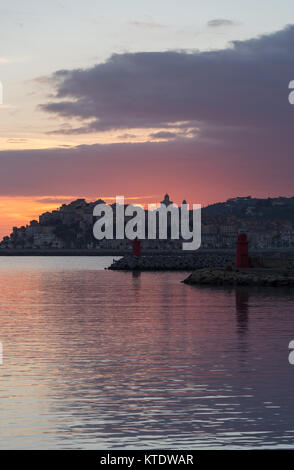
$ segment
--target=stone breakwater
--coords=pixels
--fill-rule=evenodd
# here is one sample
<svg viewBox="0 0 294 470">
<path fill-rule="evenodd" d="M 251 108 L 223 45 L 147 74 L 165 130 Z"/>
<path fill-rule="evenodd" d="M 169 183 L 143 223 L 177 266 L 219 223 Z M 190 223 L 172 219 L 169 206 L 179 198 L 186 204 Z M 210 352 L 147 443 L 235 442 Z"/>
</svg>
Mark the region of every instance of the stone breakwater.
<svg viewBox="0 0 294 470">
<path fill-rule="evenodd" d="M 224 268 L 234 263 L 234 256 L 229 254 L 201 254 L 181 255 L 160 255 L 135 257 L 131 255 L 122 258 L 114 262 L 108 269 L 115 270 L 128 270 L 151 271 L 168 271 L 172 270 L 177 271 L 183 270 L 184 271 L 192 271 L 213 266 L 220 268 Z"/>
<path fill-rule="evenodd" d="M 206 269 L 208 268 L 196 270 L 182 282 L 192 285 L 214 285 L 223 286 L 227 285 L 260 286 L 269 286 L 274 287 L 281 286 L 294 286 L 294 271 L 282 271 L 270 269 L 256 269 L 252 268 L 242 269 Z"/>
</svg>

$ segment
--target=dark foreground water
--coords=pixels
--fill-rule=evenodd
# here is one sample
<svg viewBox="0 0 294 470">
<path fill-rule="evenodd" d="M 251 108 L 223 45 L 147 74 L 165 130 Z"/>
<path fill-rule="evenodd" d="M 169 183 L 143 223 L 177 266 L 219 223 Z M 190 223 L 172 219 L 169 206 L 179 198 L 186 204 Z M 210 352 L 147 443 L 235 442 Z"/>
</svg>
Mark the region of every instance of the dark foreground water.
<svg viewBox="0 0 294 470">
<path fill-rule="evenodd" d="M 101 270 L 111 261 L 105 258 L 0 258 L 0 340 L 3 344 L 4 362 L 0 367 L 0 449 L 59 448 L 90 449 L 109 448 L 233 448 L 294 447 L 294 367 L 288 364 L 288 342 L 294 338 L 294 293 L 288 290 L 261 290 L 196 288 L 179 283 L 186 273 L 122 273 Z"/>
</svg>

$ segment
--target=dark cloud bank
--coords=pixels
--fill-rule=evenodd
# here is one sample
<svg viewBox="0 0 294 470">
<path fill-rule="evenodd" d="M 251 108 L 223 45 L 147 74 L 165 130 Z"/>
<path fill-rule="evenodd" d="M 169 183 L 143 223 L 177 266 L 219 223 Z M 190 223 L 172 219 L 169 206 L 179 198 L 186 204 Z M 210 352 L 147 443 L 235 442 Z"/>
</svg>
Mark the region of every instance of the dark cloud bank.
<svg viewBox="0 0 294 470">
<path fill-rule="evenodd" d="M 92 120 L 90 124 L 84 124 L 76 132 L 142 127 L 147 128 L 174 126 L 178 122 L 186 121 L 188 126 L 198 125 L 207 126 L 244 126 L 248 127 L 272 125 L 279 121 L 286 122 L 293 114 L 287 103 L 287 85 L 290 79 L 294 77 L 294 25 L 274 34 L 242 42 L 234 42 L 231 48 L 217 51 L 186 53 L 181 51 L 161 52 L 149 52 L 114 55 L 105 63 L 97 65 L 89 69 L 65 70 L 56 72 L 52 78 L 57 100 L 41 106 L 44 111 L 58 114 L 67 118 L 74 117 L 83 120 Z"/>
<path fill-rule="evenodd" d="M 154 178 L 148 183 L 153 184 L 156 178 L 167 183 L 175 182 L 174 174 L 180 169 L 181 176 L 186 178 L 196 194 L 199 177 L 202 190 L 204 182 L 215 190 L 222 184 L 229 185 L 229 192 L 236 194 L 244 192 L 259 194 L 287 194 L 294 193 L 292 189 L 294 109 L 288 102 L 288 83 L 294 76 L 294 26 L 288 26 L 284 30 L 252 40 L 235 42 L 226 50 L 188 53 L 181 51 L 114 55 L 106 62 L 87 69 L 57 71 L 51 78 L 56 98 L 41 106 L 42 110 L 62 116 L 67 119 L 78 118 L 82 124 L 74 130 L 59 131 L 66 133 L 96 132 L 117 129 L 127 132 L 136 128 L 159 129 L 151 132 L 153 138 L 171 139 L 167 142 L 157 143 L 105 145 L 62 150 L 0 153 L 1 174 L 0 180 L 2 192 L 6 192 L 13 168 L 23 171 L 28 179 L 27 191 L 31 190 L 50 174 L 54 188 L 61 176 L 65 187 L 75 184 L 85 190 L 92 185 L 93 172 L 98 171 L 110 180 L 119 172 L 127 179 L 129 174 L 138 176 L 143 168 L 154 165 Z M 191 139 L 186 136 L 188 129 L 199 129 Z M 10 190 L 18 191 L 11 180 Z M 213 176 L 217 171 L 220 179 L 216 182 Z M 145 178 L 151 178 L 151 173 L 146 172 Z M 20 186 L 26 188 L 25 179 Z"/>
</svg>

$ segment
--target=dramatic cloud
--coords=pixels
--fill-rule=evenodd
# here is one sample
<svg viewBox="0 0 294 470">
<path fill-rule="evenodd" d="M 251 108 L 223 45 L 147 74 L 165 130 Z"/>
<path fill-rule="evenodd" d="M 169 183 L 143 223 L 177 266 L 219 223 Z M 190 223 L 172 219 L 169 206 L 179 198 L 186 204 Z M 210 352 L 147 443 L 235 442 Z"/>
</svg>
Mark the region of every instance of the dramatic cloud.
<svg viewBox="0 0 294 470">
<path fill-rule="evenodd" d="M 56 72 L 51 79 L 55 89 L 55 100 L 42 105 L 42 110 L 68 118 L 76 118 L 81 120 L 81 126 L 74 129 L 66 127 L 59 131 L 65 133 L 94 132 L 115 129 L 150 128 L 167 129 L 179 126 L 187 128 L 199 127 L 201 131 L 207 133 L 210 128 L 228 128 L 254 130 L 268 126 L 285 125 L 293 120 L 293 109 L 289 106 L 287 98 L 288 81 L 294 77 L 294 26 L 289 26 L 284 30 L 252 40 L 234 42 L 230 48 L 224 50 L 188 53 L 182 51 L 130 53 L 114 55 L 106 62 L 87 69 L 65 70 Z"/>
<path fill-rule="evenodd" d="M 184 198 L 191 202 L 211 202 L 238 195 L 268 196 L 293 195 L 294 107 L 288 103 L 288 82 L 294 78 L 294 26 L 290 27 L 276 33 L 247 41 L 233 43 L 231 48 L 219 51 L 187 53 L 181 52 L 144 53 L 115 55 L 105 63 L 89 69 L 57 72 L 52 78 L 57 99 L 42 106 L 46 111 L 70 118 L 79 118 L 82 124 L 76 132 L 112 129 L 122 129 L 122 135 L 132 134 L 132 129 L 145 128 L 150 130 L 151 138 L 158 142 L 123 143 L 42 150 L 0 151 L 0 195 L 37 196 L 71 195 L 93 197 L 121 194 L 134 197 L 140 194 L 161 194 L 171 191 L 173 200 L 181 202 Z"/>
<path fill-rule="evenodd" d="M 239 23 L 235 21 L 227 19 L 214 19 L 207 22 L 207 24 L 208 27 L 218 27 L 235 26 L 239 24 Z"/>
<path fill-rule="evenodd" d="M 164 192 L 171 192 L 175 201 L 187 200 L 193 202 L 211 202 L 225 199 L 232 196 L 250 194 L 259 196 L 274 195 L 291 195 L 293 191 L 293 178 L 294 166 L 293 151 L 288 138 L 284 140 L 287 133 L 282 132 L 278 135 L 264 131 L 261 137 L 255 133 L 248 133 L 246 140 L 241 130 L 236 140 L 231 139 L 229 131 L 222 145 L 218 144 L 218 133 L 215 133 L 215 140 L 177 139 L 166 142 L 113 144 L 82 146 L 70 149 L 60 149 L 9 151 L 0 151 L 0 195 L 35 196 L 76 195 L 94 198 L 100 196 L 113 196 L 120 193 L 129 196 L 149 194 L 157 194 L 160 198 Z"/>
</svg>

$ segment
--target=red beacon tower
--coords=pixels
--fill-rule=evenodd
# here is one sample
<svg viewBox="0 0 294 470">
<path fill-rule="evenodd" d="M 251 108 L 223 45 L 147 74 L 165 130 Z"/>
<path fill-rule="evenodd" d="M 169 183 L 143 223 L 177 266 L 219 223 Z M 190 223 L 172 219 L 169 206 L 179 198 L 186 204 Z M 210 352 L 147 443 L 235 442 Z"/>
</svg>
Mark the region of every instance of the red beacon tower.
<svg viewBox="0 0 294 470">
<path fill-rule="evenodd" d="M 140 257 L 141 255 L 141 241 L 137 238 L 135 238 L 132 243 L 132 252 L 133 256 Z"/>
<path fill-rule="evenodd" d="M 249 257 L 248 244 L 247 235 L 244 233 L 240 233 L 237 240 L 236 247 L 236 268 L 249 268 Z"/>
</svg>

